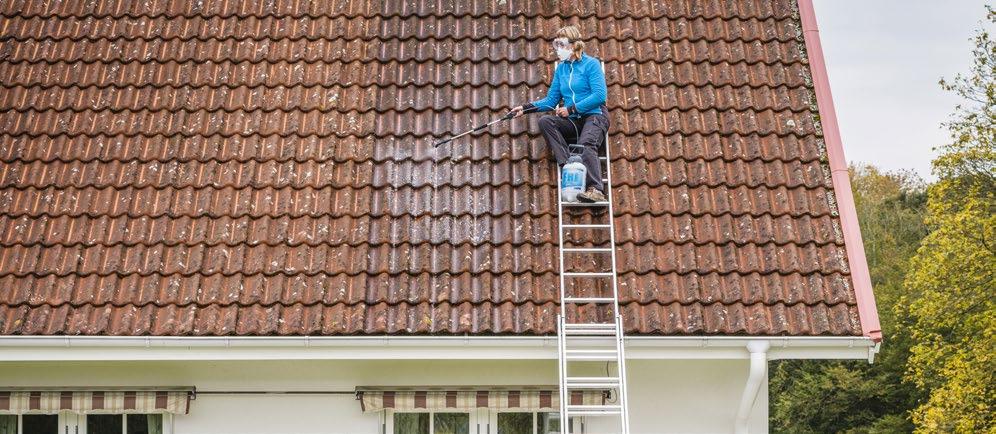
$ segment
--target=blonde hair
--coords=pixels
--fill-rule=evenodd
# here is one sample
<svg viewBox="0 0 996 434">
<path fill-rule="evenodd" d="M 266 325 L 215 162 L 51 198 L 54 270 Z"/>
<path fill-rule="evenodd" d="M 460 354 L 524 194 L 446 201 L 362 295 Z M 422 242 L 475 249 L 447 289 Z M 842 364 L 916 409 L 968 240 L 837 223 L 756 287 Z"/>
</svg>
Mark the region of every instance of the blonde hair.
<svg viewBox="0 0 996 434">
<path fill-rule="evenodd" d="M 567 38 L 573 49 L 573 53 L 576 57 L 580 58 L 585 46 L 580 30 L 577 26 L 570 25 L 560 28 L 556 33 L 556 38 Z"/>
</svg>

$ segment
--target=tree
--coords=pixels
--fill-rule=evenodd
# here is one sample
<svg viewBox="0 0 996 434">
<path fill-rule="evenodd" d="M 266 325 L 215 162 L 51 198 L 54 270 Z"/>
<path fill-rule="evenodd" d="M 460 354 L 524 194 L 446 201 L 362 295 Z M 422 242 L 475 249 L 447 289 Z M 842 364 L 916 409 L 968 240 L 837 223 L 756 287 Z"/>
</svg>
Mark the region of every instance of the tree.
<svg viewBox="0 0 996 434">
<path fill-rule="evenodd" d="M 975 37 L 974 61 L 969 75 L 959 75 L 952 81 L 942 81 L 940 85 L 962 97 L 967 102 L 958 106 L 946 126 L 951 131 L 952 142 L 939 148 L 940 155 L 932 164 L 938 181 L 928 189 L 928 222 L 931 230 L 914 257 L 905 285 L 908 291 L 901 304 L 908 304 L 910 336 L 913 340 L 906 378 L 927 396 L 912 414 L 918 432 L 996 432 L 996 316 L 996 180 L 996 45 L 987 32 L 981 29 Z M 989 6 L 987 20 L 996 24 L 996 12 Z"/>
<path fill-rule="evenodd" d="M 861 361 L 835 362 L 790 360 L 773 362 L 769 386 L 771 394 L 771 431 L 776 432 L 807 433 L 884 433 L 911 432 L 913 427 L 908 414 L 919 398 L 918 391 L 910 384 L 902 382 L 911 343 L 910 339 L 897 331 L 904 329 L 905 310 L 895 308 L 903 297 L 903 285 L 909 262 L 927 231 L 924 221 L 926 196 L 924 183 L 915 174 L 908 172 L 884 173 L 872 166 L 851 166 L 852 187 L 886 342 L 874 365 Z"/>
<path fill-rule="evenodd" d="M 916 178 L 904 173 L 882 173 L 870 166 L 852 168 L 852 184 L 874 288 L 886 340 L 875 366 L 851 362 L 784 361 L 773 363 L 771 381 L 771 427 L 774 432 L 810 433 L 983 432 L 996 433 L 996 261 L 996 111 L 995 107 L 996 45 L 984 29 L 976 34 L 972 71 L 940 84 L 964 99 L 946 125 L 952 133 L 952 142 L 939 148 L 940 155 L 932 164 L 938 180 L 926 192 Z M 987 21 L 996 24 L 996 12 L 988 6 Z"/>
</svg>

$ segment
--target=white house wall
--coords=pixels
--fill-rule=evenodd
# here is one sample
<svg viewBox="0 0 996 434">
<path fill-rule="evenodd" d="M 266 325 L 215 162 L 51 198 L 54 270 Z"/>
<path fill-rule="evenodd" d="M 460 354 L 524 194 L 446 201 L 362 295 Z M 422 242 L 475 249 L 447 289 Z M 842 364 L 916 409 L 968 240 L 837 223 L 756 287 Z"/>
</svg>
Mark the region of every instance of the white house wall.
<svg viewBox="0 0 996 434">
<path fill-rule="evenodd" d="M 450 385 L 551 385 L 557 382 L 556 361 L 218 361 L 118 362 L 0 362 L 0 386 L 20 386 L 195 386 L 200 392 L 223 391 L 350 391 L 359 386 Z M 735 414 L 748 373 L 748 362 L 744 360 L 632 360 L 628 364 L 632 433 L 732 433 Z M 380 415 L 363 413 L 353 395 L 220 394 L 201 393 L 191 404 L 190 414 L 177 416 L 174 421 L 174 432 L 188 434 L 282 434 L 379 433 Z M 767 432 L 767 388 L 765 384 L 760 393 L 752 418 L 752 433 Z M 588 422 L 588 433 L 612 432 L 595 418 Z M 591 369 L 605 369 L 603 365 Z"/>
</svg>

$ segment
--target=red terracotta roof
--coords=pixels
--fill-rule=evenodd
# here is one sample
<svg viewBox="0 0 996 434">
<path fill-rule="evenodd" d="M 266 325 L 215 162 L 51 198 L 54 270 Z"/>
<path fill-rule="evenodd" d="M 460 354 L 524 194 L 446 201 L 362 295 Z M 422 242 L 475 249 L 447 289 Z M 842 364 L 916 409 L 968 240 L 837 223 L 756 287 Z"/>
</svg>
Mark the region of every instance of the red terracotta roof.
<svg viewBox="0 0 996 434">
<path fill-rule="evenodd" d="M 622 311 L 631 334 L 861 335 L 861 331 L 795 0 L 577 1 L 360 1 L 312 2 L 120 0 L 48 2 L 10 0 L 0 9 L 0 334 L 169 335 L 554 334 L 557 308 L 556 175 L 532 116 L 445 147 L 436 155 L 425 152 L 431 140 L 493 117 L 546 92 L 552 59 L 544 40 L 570 16 L 590 36 L 588 52 L 604 60 L 608 83 Z M 571 315 L 605 315 L 592 308 Z M 598 242 L 578 233 L 578 243 Z"/>
</svg>

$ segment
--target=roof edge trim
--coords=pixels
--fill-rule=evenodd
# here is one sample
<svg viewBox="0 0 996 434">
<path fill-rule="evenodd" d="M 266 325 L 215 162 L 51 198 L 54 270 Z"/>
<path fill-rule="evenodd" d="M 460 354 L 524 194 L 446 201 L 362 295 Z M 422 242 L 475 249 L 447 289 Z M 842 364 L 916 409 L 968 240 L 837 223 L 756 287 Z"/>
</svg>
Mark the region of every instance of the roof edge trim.
<svg viewBox="0 0 996 434">
<path fill-rule="evenodd" d="M 830 165 L 832 181 L 844 238 L 845 247 L 858 309 L 858 313 L 863 335 L 879 343 L 882 339 L 882 333 L 858 220 L 839 128 L 834 105 L 814 8 L 812 0 L 797 0 L 816 98 Z"/>
<path fill-rule="evenodd" d="M 11 336 L 0 336 L 0 361 L 138 361 L 251 360 L 422 360 L 445 359 L 483 360 L 556 360 L 557 336 L 366 336 L 230 337 L 132 336 Z M 857 336 L 628 336 L 626 340 L 627 358 L 651 360 L 701 360 L 706 359 L 745 360 L 750 358 L 745 344 L 752 341 L 766 341 L 771 345 L 770 359 L 871 359 L 877 351 L 877 345 L 867 337 Z"/>
</svg>

